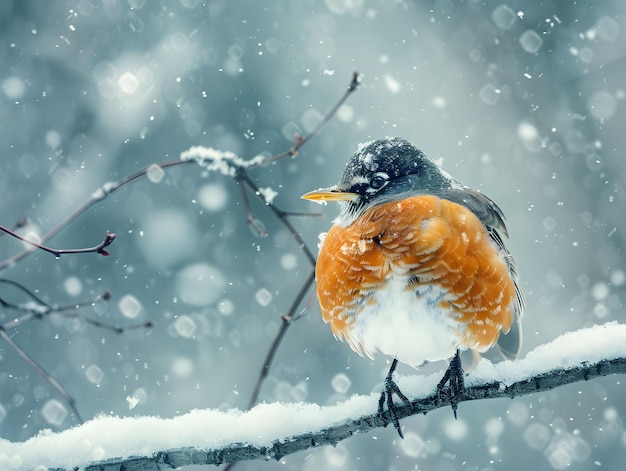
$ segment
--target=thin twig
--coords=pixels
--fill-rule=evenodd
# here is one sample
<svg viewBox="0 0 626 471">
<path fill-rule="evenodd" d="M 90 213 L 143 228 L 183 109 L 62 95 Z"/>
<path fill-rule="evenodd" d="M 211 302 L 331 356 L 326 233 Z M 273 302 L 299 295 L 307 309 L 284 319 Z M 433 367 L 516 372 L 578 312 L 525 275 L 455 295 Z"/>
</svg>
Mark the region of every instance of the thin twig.
<svg viewBox="0 0 626 471">
<path fill-rule="evenodd" d="M 260 220 L 255 217 L 252 211 L 251 205 L 243 184 L 241 179 L 237 179 L 237 184 L 240 191 L 243 202 L 247 212 L 246 222 L 253 234 L 259 237 L 267 237 L 268 234 L 264 225 Z"/>
<path fill-rule="evenodd" d="M 287 218 L 287 217 L 294 214 L 279 209 L 264 198 L 263 194 L 259 191 L 259 187 L 246 175 L 239 178 L 242 182 L 250 188 L 252 192 L 260 198 L 266 205 L 279 219 L 288 230 L 297 243 L 299 248 L 302 250 L 311 265 L 315 266 L 316 259 L 300 235 Z M 298 216 L 304 216 L 315 217 L 319 215 L 316 213 L 297 213 Z M 247 207 L 249 211 L 249 218 L 250 216 L 249 201 Z M 244 200 L 247 202 L 247 195 Z"/>
<path fill-rule="evenodd" d="M 131 183 L 145 176 L 154 165 L 163 168 L 193 163 L 193 160 L 174 159 L 150 165 L 116 182 L 110 182 L 104 185 L 92 194 L 88 200 L 54 227 L 40 239 L 40 243 L 44 243 L 58 233 L 90 208 L 106 198 L 111 194 Z M 286 151 L 267 158 L 262 164 L 266 164 L 290 156 L 295 156 L 303 145 L 320 131 L 336 113 L 339 108 L 358 87 L 360 82 L 358 73 L 354 72 L 347 90 L 335 105 L 309 134 L 304 137 L 297 137 L 293 146 Z M 9 267 L 31 254 L 32 250 L 26 249 L 0 263 L 0 271 Z M 246 168 L 251 169 L 256 167 L 260 164 L 251 164 Z M 20 222 L 26 222 L 24 217 L 18 223 L 17 228 Z M 6 232 L 6 228 L 0 227 Z"/>
<path fill-rule="evenodd" d="M 10 285 L 16 288 L 24 293 L 33 300 L 39 304 L 47 307 L 51 307 L 48 304 L 23 285 L 19 283 L 9 279 L 0 278 L 0 283 Z M 3 306 L 7 307 L 9 306 L 0 298 L 0 302 Z M 105 294 L 107 293 L 105 290 Z"/>
<path fill-rule="evenodd" d="M 20 228 L 25 226 L 28 222 L 28 221 L 26 217 L 20 217 L 16 222 L 10 229 L 11 231 L 15 231 Z M 0 233 L 0 238 L 6 234 L 6 230 L 5 232 Z"/>
<path fill-rule="evenodd" d="M 40 243 L 44 243 L 49 240 L 90 208 L 103 200 L 116 191 L 124 187 L 128 184 L 146 175 L 148 171 L 154 163 L 116 182 L 106 184 L 93 193 L 83 204 L 54 227 L 40 239 Z M 31 254 L 34 250 L 26 249 L 5 260 L 0 263 L 0 271 L 12 266 L 19 261 Z M 183 161 L 179 159 L 161 162 L 156 165 L 162 168 L 191 163 L 188 161 Z"/>
<path fill-rule="evenodd" d="M 154 323 L 150 321 L 134 324 L 122 327 L 106 323 L 85 317 L 77 313 L 55 311 L 54 314 L 62 316 L 68 318 L 78 318 L 86 323 L 95 327 L 102 328 L 110 331 L 117 334 L 121 334 L 127 331 L 146 328 L 146 329 L 150 329 L 154 327 Z"/>
<path fill-rule="evenodd" d="M 269 157 L 261 164 L 252 165 L 251 167 L 258 165 L 264 165 L 288 157 L 297 156 L 300 148 L 313 137 L 328 123 L 351 94 L 357 89 L 360 82 L 360 76 L 358 72 L 354 72 L 350 83 L 347 89 L 339 100 L 310 133 L 303 137 L 298 135 L 295 136 L 295 143 L 288 151 Z"/>
<path fill-rule="evenodd" d="M 0 297 L 0 305 L 5 308 L 27 313 L 0 325 L 0 338 L 4 339 L 13 350 L 25 361 L 48 383 L 62 396 L 74 413 L 77 420 L 82 424 L 83 420 L 78 411 L 75 399 L 67 392 L 53 376 L 49 373 L 31 356 L 9 336 L 8 331 L 17 327 L 24 323 L 33 319 L 42 319 L 49 314 L 55 314 L 70 318 L 79 318 L 88 324 L 120 334 L 128 330 L 140 328 L 149 328 L 153 326 L 152 322 L 145 322 L 123 327 L 119 327 L 84 317 L 74 311 L 84 307 L 92 305 L 98 300 L 109 300 L 111 295 L 108 290 L 93 299 L 63 306 L 52 306 L 44 301 L 23 285 L 12 280 L 0 279 L 0 283 L 11 285 L 23 293 L 35 302 L 36 306 L 12 303 Z"/>
<path fill-rule="evenodd" d="M 278 349 L 288 329 L 299 317 L 295 314 L 299 306 L 311 285 L 314 279 L 314 271 L 312 271 L 306 280 L 292 303 L 290 308 L 287 314 L 281 316 L 281 325 L 277 334 L 266 356 L 259 376 L 246 409 L 247 410 L 251 409 L 257 402 L 263 383 L 267 377 Z"/>
<path fill-rule="evenodd" d="M 0 226 L 0 230 L 23 242 L 31 245 L 34 247 L 54 255 L 58 258 L 62 255 L 68 254 L 89 253 L 98 253 L 104 256 L 109 256 L 110 254 L 104 249 L 110 245 L 115 240 L 116 235 L 107 231 L 104 240 L 99 244 L 91 248 L 69 249 L 54 249 L 43 245 L 35 241 L 26 238 L 7 228 Z"/>
<path fill-rule="evenodd" d="M 2 325 L 0 328 L 0 337 L 4 339 L 15 352 L 24 360 L 47 382 L 60 394 L 61 394 L 74 413 L 79 423 L 83 423 L 83 420 L 76 406 L 76 400 L 54 379 L 55 378 L 42 368 L 36 360 L 35 360 L 10 337 Z"/>
<path fill-rule="evenodd" d="M 8 302 L 4 298 L 0 298 L 0 305 L 6 308 L 18 311 L 26 312 L 26 314 L 1 325 L 6 330 L 14 328 L 34 318 L 40 319 L 47 315 L 54 313 L 57 314 L 63 314 L 67 311 L 74 311 L 84 307 L 93 305 L 97 300 L 109 300 L 111 296 L 110 291 L 106 290 L 100 295 L 92 299 L 62 306 L 52 306 L 44 301 L 27 288 L 21 284 L 12 280 L 6 279 L 0 279 L 0 283 L 10 285 L 21 291 L 34 301 L 38 305 L 24 304 L 17 304 Z"/>
</svg>

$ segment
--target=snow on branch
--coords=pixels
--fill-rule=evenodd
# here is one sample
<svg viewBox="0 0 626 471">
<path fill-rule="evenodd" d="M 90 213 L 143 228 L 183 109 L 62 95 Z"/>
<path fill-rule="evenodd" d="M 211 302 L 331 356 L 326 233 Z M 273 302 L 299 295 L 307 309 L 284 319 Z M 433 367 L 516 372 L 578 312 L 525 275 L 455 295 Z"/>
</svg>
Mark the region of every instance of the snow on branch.
<svg viewBox="0 0 626 471">
<path fill-rule="evenodd" d="M 246 412 L 238 411 L 196 410 L 172 419 L 149 417 L 124 418 L 101 416 L 80 426 L 58 433 L 44 432 L 24 442 L 15 443 L 0 439 L 0 469 L 19 471 L 33 470 L 40 466 L 52 470 L 116 471 L 157 470 L 196 464 L 215 464 L 256 459 L 278 459 L 289 454 L 326 444 L 333 444 L 358 433 L 362 433 L 385 425 L 384 419 L 376 414 L 378 393 L 366 396 L 355 396 L 340 404 L 324 407 L 308 403 L 261 404 Z M 495 364 L 483 359 L 472 373 L 467 376 L 464 401 L 504 397 L 513 397 L 549 390 L 558 386 L 601 376 L 626 373 L 626 325 L 610 323 L 565 334 L 545 345 L 539 346 L 523 359 Z M 438 404 L 434 392 L 440 373 L 426 377 L 414 375 L 398 377 L 398 384 L 412 400 L 411 408 L 399 403 L 397 412 L 400 418 L 428 412 L 449 405 L 444 402 Z"/>
<path fill-rule="evenodd" d="M 229 151 L 220 151 L 209 147 L 199 146 L 194 146 L 189 149 L 181 153 L 180 158 L 183 161 L 195 161 L 201 166 L 210 171 L 215 171 L 220 172 L 223 176 L 235 177 L 238 169 L 244 169 L 257 166 L 263 163 L 266 158 L 262 155 L 258 155 L 250 160 L 246 160 Z"/>
</svg>

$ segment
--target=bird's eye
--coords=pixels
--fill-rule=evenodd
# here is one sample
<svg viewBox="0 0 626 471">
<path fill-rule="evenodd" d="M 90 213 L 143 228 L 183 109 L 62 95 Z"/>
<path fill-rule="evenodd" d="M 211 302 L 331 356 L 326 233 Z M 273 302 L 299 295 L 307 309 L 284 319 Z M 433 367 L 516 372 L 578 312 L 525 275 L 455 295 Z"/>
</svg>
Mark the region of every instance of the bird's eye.
<svg viewBox="0 0 626 471">
<path fill-rule="evenodd" d="M 386 185 L 386 179 L 381 176 L 377 175 L 372 178 L 369 183 L 370 187 L 374 189 L 379 189 Z"/>
</svg>

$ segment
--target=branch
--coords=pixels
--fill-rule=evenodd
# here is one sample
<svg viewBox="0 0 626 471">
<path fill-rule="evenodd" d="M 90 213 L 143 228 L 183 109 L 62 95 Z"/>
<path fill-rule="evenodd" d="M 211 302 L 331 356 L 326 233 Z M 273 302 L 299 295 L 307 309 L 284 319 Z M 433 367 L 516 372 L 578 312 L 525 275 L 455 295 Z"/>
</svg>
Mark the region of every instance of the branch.
<svg viewBox="0 0 626 471">
<path fill-rule="evenodd" d="M 53 314 L 71 318 L 79 318 L 88 324 L 120 334 L 128 330 L 153 327 L 152 322 L 148 322 L 120 327 L 85 317 L 75 311 L 94 304 L 98 300 L 108 301 L 111 297 L 111 293 L 107 290 L 96 298 L 63 306 L 52 306 L 44 301 L 23 285 L 14 281 L 0 278 L 0 284 L 5 284 L 13 287 L 30 298 L 29 302 L 15 304 L 0 297 L 0 307 L 26 313 L 0 325 L 0 339 L 6 341 L 8 345 L 48 383 L 63 397 L 72 410 L 78 422 L 84 423 L 77 408 L 76 401 L 54 377 L 49 373 L 23 348 L 18 344 L 8 332 L 33 319 L 42 319 L 46 316 Z"/>
<path fill-rule="evenodd" d="M 257 402 L 263 383 L 267 377 L 278 349 L 289 327 L 297 320 L 302 317 L 302 314 L 296 315 L 296 311 L 314 280 L 315 271 L 311 271 L 309 276 L 294 299 L 287 315 L 281 316 L 281 326 L 267 354 L 262 366 L 261 371 L 250 399 L 246 410 L 250 410 Z"/>
<path fill-rule="evenodd" d="M 46 433 L 22 443 L 16 443 L 0 440 L 0 461 L 4 452 L 7 457 L 19 456 L 23 459 L 9 470 L 26 471 L 43 464 L 51 470 L 117 471 L 160 470 L 195 464 L 217 464 L 256 459 L 279 459 L 289 454 L 327 444 L 334 444 L 353 435 L 384 426 L 388 418 L 376 415 L 378 393 L 366 396 L 354 396 L 341 404 L 323 407 L 313 404 L 262 404 L 245 413 L 239 411 L 197 410 L 173 419 L 150 417 L 127 418 L 99 417 L 81 426 L 55 434 Z M 467 379 L 464 401 L 517 396 L 546 391 L 566 384 L 612 374 L 626 374 L 626 325 L 610 323 L 565 334 L 548 344 L 538 347 L 521 360 L 493 364 L 483 359 Z M 431 411 L 449 405 L 446 401 L 438 402 L 434 393 L 440 374 L 425 377 L 417 375 L 400 377 L 397 383 L 412 398 L 411 407 L 398 404 L 398 416 L 402 418 Z M 101 462 L 88 464 L 93 458 L 92 449 L 79 445 L 89 443 L 106 453 Z"/>
<path fill-rule="evenodd" d="M 298 135 L 295 136 L 295 141 L 294 146 L 287 151 L 268 158 L 262 162 L 266 164 L 291 156 L 297 156 L 300 148 L 309 140 L 312 138 L 326 125 L 352 93 L 357 89 L 360 83 L 361 77 L 358 72 L 354 72 L 350 84 L 340 99 L 326 115 L 322 119 L 314 129 L 310 133 L 303 137 Z M 254 166 L 258 165 L 256 162 Z"/>
<path fill-rule="evenodd" d="M 107 234 L 103 242 L 97 246 L 87 249 L 57 250 L 41 245 L 58 233 L 90 208 L 105 199 L 111 194 L 133 182 L 148 175 L 156 169 L 158 175 L 166 168 L 181 165 L 185 165 L 196 161 L 211 170 L 218 170 L 225 175 L 231 176 L 238 182 L 238 173 L 242 176 L 246 175 L 246 171 L 291 156 L 298 156 L 299 149 L 319 132 L 332 118 L 347 99 L 357 88 L 360 82 L 360 75 L 354 71 L 350 84 L 340 99 L 311 132 L 305 136 L 296 136 L 294 145 L 288 150 L 267 158 L 256 157 L 249 160 L 244 160 L 229 152 L 223 153 L 214 150 L 201 147 L 193 147 L 181 154 L 181 158 L 152 164 L 116 182 L 108 182 L 98 189 L 79 207 L 36 242 L 31 241 L 20 236 L 11 229 L 0 226 L 0 236 L 6 233 L 38 248 L 54 254 L 58 257 L 63 254 L 94 252 L 104 255 L 110 255 L 104 250 L 114 239 L 116 234 Z M 248 223 L 255 234 L 262 236 L 266 235 L 265 230 L 261 222 L 252 215 L 247 198 L 244 193 L 244 201 L 248 210 Z M 10 267 L 32 253 L 32 249 L 26 249 L 0 263 L 0 270 Z M 26 218 L 21 218 L 14 228 L 22 227 L 26 222 Z M 279 216 L 284 224 L 285 218 Z M 285 215 L 289 214 L 281 211 Z M 202 155 L 207 153 L 211 155 Z M 308 214 L 299 214 L 303 216 Z"/>
<path fill-rule="evenodd" d="M 116 182 L 110 182 L 106 183 L 92 193 L 90 197 L 79 207 L 59 223 L 52 229 L 40 238 L 39 243 L 44 243 L 53 237 L 93 206 L 101 202 L 114 192 L 147 175 L 149 171 L 157 166 L 161 169 L 189 163 L 177 159 L 150 165 Z M 34 252 L 32 249 L 26 249 L 5 260 L 0 261 L 0 271 L 12 266 L 27 256 Z M 103 249 L 105 246 L 96 246 L 95 249 Z M 113 239 L 110 239 L 107 245 L 111 243 Z M 106 236 L 104 242 L 108 242 Z"/>
<path fill-rule="evenodd" d="M 107 231 L 106 232 L 105 237 L 102 242 L 95 246 L 90 248 L 68 249 L 54 249 L 43 245 L 33 240 L 23 237 L 10 229 L 0 226 L 0 231 L 8 234 L 17 239 L 34 247 L 54 255 L 58 258 L 62 255 L 67 254 L 90 253 L 97 253 L 106 256 L 111 255 L 104 249 L 107 247 L 115 240 L 116 235 Z"/>
</svg>

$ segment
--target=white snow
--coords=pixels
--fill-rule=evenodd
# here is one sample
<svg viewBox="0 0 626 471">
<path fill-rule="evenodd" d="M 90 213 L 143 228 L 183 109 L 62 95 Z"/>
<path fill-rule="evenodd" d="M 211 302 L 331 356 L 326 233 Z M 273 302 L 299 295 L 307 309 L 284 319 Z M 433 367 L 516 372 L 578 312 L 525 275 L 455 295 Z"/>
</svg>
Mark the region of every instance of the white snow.
<svg viewBox="0 0 626 471">
<path fill-rule="evenodd" d="M 260 446 L 270 445 L 274 440 L 321 429 L 362 415 L 376 413 L 378 393 L 365 396 L 354 395 L 344 402 L 333 406 L 322 406 L 306 403 L 282 403 L 260 404 L 247 413 L 237 410 L 221 411 L 212 409 L 196 410 L 174 418 L 145 417 L 114 417 L 102 415 L 82 425 L 57 433 L 45 431 L 23 442 L 11 442 L 0 438 L 0 469 L 8 471 L 23 471 L 35 469 L 39 466 L 70 469 L 74 466 L 83 466 L 93 461 L 132 456 L 149 456 L 158 451 L 184 447 L 207 449 L 222 447 L 235 442 L 249 443 Z M 498 380 L 507 384 L 558 368 L 574 367 L 583 362 L 594 363 L 604 359 L 612 359 L 626 356 L 626 324 L 608 323 L 565 334 L 549 343 L 538 347 L 521 360 L 495 364 L 483 359 L 465 381 L 468 386 Z M 417 375 L 398 377 L 399 386 L 407 395 L 418 397 L 431 394 L 440 378 L 440 372 L 427 377 Z M 416 436 L 410 440 L 408 454 L 418 455 L 423 447 L 421 439 Z M 63 405 L 53 403 L 50 407 L 49 420 L 56 421 L 55 415 L 65 409 Z M 578 450 L 583 448 L 566 437 L 559 435 L 559 440 Z M 553 459 L 557 459 L 564 447 L 555 442 Z M 549 435 L 542 437 L 542 447 L 549 439 Z M 526 441 L 537 434 L 527 433 Z"/>
<path fill-rule="evenodd" d="M 278 194 L 278 192 L 277 192 L 270 187 L 265 187 L 267 188 L 259 188 L 258 190 L 259 194 L 264 198 L 265 204 L 270 205 L 274 202 L 273 201 Z"/>
<path fill-rule="evenodd" d="M 385 74 L 384 77 L 384 81 L 385 85 L 389 91 L 393 94 L 396 94 L 400 92 L 402 87 L 399 81 L 389 74 Z"/>
<path fill-rule="evenodd" d="M 25 93 L 27 88 L 25 82 L 19 77 L 12 76 L 7 78 L 6 78 L 2 84 L 2 89 L 7 98 L 14 100 L 19 100 Z"/>
<path fill-rule="evenodd" d="M 138 237 L 133 238 L 139 253 L 143 255 L 146 262 L 153 268 L 159 270 L 171 268 L 195 257 L 194 247 L 198 246 L 200 234 L 190 214 L 173 207 L 163 207 L 150 210 L 142 214 L 136 233 Z"/>
<path fill-rule="evenodd" d="M 269 305 L 273 297 L 270 291 L 264 288 L 260 288 L 255 294 L 255 299 L 259 305 L 260 305 L 265 307 Z"/>
<path fill-rule="evenodd" d="M 94 364 L 87 367 L 85 371 L 85 375 L 90 382 L 97 385 L 101 384 L 103 379 L 105 375 L 101 368 Z"/>
<path fill-rule="evenodd" d="M 198 200 L 203 207 L 210 211 L 216 212 L 224 209 L 228 203 L 228 194 L 226 188 L 220 183 L 208 183 L 200 188 L 198 192 Z"/>
<path fill-rule="evenodd" d="M 127 396 L 126 399 L 129 405 L 129 410 L 131 410 L 136 407 L 136 406 L 139 402 L 139 400 L 136 396 L 132 395 L 134 396 Z"/>
<path fill-rule="evenodd" d="M 111 182 L 107 182 L 102 185 L 101 190 L 104 194 L 105 196 L 107 195 L 118 188 L 118 182 L 110 181 Z M 96 190 L 92 196 L 92 198 L 97 199 L 94 195 L 98 194 L 98 197 L 100 194 L 98 190 Z"/>
<path fill-rule="evenodd" d="M 67 294 L 71 296 L 78 296 L 83 291 L 83 286 L 82 282 L 78 277 L 74 276 L 70 276 L 65 280 L 64 284 L 64 288 Z"/>
<path fill-rule="evenodd" d="M 47 422 L 53 425 L 58 426 L 62 424 L 67 414 L 66 407 L 62 403 L 55 399 L 49 399 L 44 405 L 41 410 L 42 415 Z"/>
<path fill-rule="evenodd" d="M 186 315 L 180 315 L 173 324 L 174 331 L 181 337 L 186 338 L 192 338 L 197 328 L 195 321 L 190 317 Z"/>
<path fill-rule="evenodd" d="M 418 435 L 409 431 L 408 433 L 405 433 L 405 438 L 399 444 L 400 448 L 404 454 L 408 456 L 414 458 L 418 458 L 425 452 L 426 444 L 422 438 Z"/>
<path fill-rule="evenodd" d="M 121 91 L 127 94 L 132 94 L 136 92 L 140 84 L 140 83 L 136 76 L 130 72 L 126 72 L 121 75 L 117 81 L 117 84 Z"/>
<path fill-rule="evenodd" d="M 618 102 L 610 93 L 604 90 L 599 90 L 590 97 L 587 105 L 590 113 L 595 119 L 604 120 L 609 119 L 613 117 L 618 108 Z"/>
<path fill-rule="evenodd" d="M 92 461 L 118 457 L 149 456 L 156 451 L 188 446 L 200 448 L 208 448 L 224 446 L 234 442 L 245 442 L 268 445 L 277 437 L 286 437 L 312 429 L 319 429 L 331 423 L 338 422 L 373 411 L 374 398 L 367 396 L 355 396 L 349 400 L 337 406 L 325 407 L 305 403 L 283 404 L 279 403 L 258 405 L 246 414 L 236 409 L 225 412 L 214 410 L 194 410 L 184 415 L 169 419 L 154 417 L 137 417 L 125 418 L 101 416 L 82 425 L 59 433 L 45 431 L 25 442 L 15 443 L 0 439 L 0 469 L 7 471 L 33 470 L 40 465 L 50 468 L 59 467 L 71 470 L 73 466 L 83 466 Z"/>
<path fill-rule="evenodd" d="M 527 428 L 524 432 L 523 436 L 524 440 L 528 446 L 532 449 L 537 450 L 542 450 L 546 447 L 551 436 L 551 432 L 547 425 L 539 422 L 532 422 Z"/>
<path fill-rule="evenodd" d="M 25 241 L 28 241 L 37 244 L 41 244 L 41 238 L 37 232 L 33 230 L 34 231 L 30 231 L 23 235 L 24 240 L 25 239 L 22 243 L 24 247 L 25 250 L 35 250 L 36 248 L 35 246 Z"/>
<path fill-rule="evenodd" d="M 349 377 L 343 373 L 338 373 L 333 377 L 331 381 L 331 385 L 336 392 L 342 394 L 346 394 L 350 388 L 352 383 Z"/>
<path fill-rule="evenodd" d="M 166 172 L 156 163 L 149 166 L 146 171 L 146 175 L 148 180 L 154 183 L 159 183 L 163 178 Z"/>
<path fill-rule="evenodd" d="M 292 270 L 298 267 L 298 261 L 297 256 L 291 253 L 287 253 L 283 255 L 282 254 L 280 261 L 280 263 L 283 269 L 288 270 Z"/>
<path fill-rule="evenodd" d="M 259 165 L 263 163 L 265 157 L 261 154 L 249 160 L 245 160 L 233 153 L 228 151 L 223 152 L 215 149 L 202 146 L 194 146 L 180 154 L 180 159 L 184 161 L 191 160 L 195 161 L 201 166 L 210 171 L 217 171 L 226 176 L 235 177 L 235 167 L 246 168 L 252 165 Z"/>
<path fill-rule="evenodd" d="M 495 8 L 492 13 L 491 18 L 498 28 L 505 30 L 510 30 L 514 26 L 518 19 L 518 18 L 514 10 L 512 10 L 508 5 L 502 4 Z"/>
<path fill-rule="evenodd" d="M 466 385 L 478 384 L 488 381 L 498 380 L 508 385 L 539 373 L 559 368 L 572 368 L 584 362 L 592 364 L 604 359 L 612 359 L 626 356 L 626 325 L 610 322 L 573 332 L 567 333 L 546 344 L 539 346 L 527 354 L 524 359 L 513 362 L 503 362 L 495 365 L 487 361 L 481 361 L 474 372 L 467 379 Z"/>
<path fill-rule="evenodd" d="M 142 308 L 141 303 L 132 295 L 128 294 L 121 298 L 118 304 L 118 307 L 123 316 L 132 319 L 136 318 L 140 312 Z"/>
<path fill-rule="evenodd" d="M 533 30 L 527 30 L 520 36 L 519 40 L 520 44 L 525 51 L 531 54 L 536 54 L 543 45 L 543 40 L 540 35 Z"/>
<path fill-rule="evenodd" d="M 222 295 L 227 282 L 221 271 L 212 265 L 202 262 L 189 264 L 180 270 L 176 277 L 176 291 L 183 303 L 192 306 L 201 307 L 210 305 L 217 301 Z"/>
</svg>

